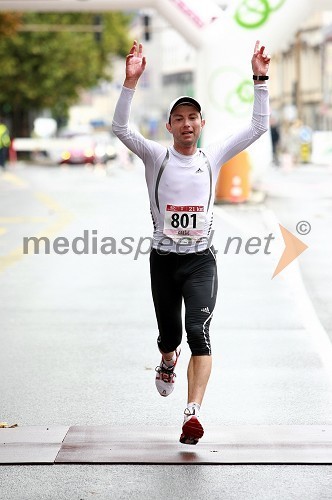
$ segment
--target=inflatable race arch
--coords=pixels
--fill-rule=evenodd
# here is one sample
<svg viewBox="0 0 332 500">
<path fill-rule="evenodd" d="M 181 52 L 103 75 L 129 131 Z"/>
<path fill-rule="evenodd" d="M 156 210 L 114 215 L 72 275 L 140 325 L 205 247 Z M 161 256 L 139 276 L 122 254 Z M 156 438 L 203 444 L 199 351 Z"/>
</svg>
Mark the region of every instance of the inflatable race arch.
<svg viewBox="0 0 332 500">
<path fill-rule="evenodd" d="M 201 102 L 208 125 L 204 130 L 203 144 L 229 133 L 250 117 L 253 97 L 253 87 L 250 61 L 256 39 L 267 46 L 268 52 L 272 54 L 285 48 L 293 38 L 300 25 L 318 10 L 331 9 L 332 0 L 221 0 L 217 2 L 212 0 L 45 0 L 2 0 L 0 6 L 1 10 L 36 11 L 95 11 L 123 10 L 153 8 L 161 15 L 191 44 L 197 49 L 197 59 L 195 81 L 195 97 Z M 259 168 L 271 154 L 270 141 L 268 137 L 259 141 L 249 149 L 255 168 Z"/>
</svg>

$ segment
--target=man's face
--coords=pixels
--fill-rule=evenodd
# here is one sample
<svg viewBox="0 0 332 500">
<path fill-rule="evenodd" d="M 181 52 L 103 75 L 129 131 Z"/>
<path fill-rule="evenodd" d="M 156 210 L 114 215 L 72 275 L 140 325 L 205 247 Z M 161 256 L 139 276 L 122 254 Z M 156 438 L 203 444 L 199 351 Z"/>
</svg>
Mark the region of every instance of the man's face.
<svg viewBox="0 0 332 500">
<path fill-rule="evenodd" d="M 166 128 L 173 136 L 175 145 L 179 145 L 185 147 L 196 145 L 202 130 L 205 124 L 205 120 L 202 120 L 200 113 L 194 106 L 183 104 L 175 108 L 170 118 L 170 123 L 166 123 Z"/>
</svg>

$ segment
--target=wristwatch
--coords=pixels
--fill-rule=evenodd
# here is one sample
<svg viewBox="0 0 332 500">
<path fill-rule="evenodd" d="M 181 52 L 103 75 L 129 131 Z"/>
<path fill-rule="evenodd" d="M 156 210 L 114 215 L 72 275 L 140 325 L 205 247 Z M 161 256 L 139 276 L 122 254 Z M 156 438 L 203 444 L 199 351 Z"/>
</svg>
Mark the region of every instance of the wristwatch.
<svg viewBox="0 0 332 500">
<path fill-rule="evenodd" d="M 269 76 L 265 75 L 253 75 L 253 80 L 255 80 L 264 81 L 269 79 Z"/>
</svg>

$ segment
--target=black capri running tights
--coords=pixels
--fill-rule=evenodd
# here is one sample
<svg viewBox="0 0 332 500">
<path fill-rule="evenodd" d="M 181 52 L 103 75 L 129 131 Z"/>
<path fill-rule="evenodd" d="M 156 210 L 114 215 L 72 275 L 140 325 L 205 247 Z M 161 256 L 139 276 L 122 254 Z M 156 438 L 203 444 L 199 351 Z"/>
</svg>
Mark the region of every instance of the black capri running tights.
<svg viewBox="0 0 332 500">
<path fill-rule="evenodd" d="M 218 284 L 215 251 L 212 247 L 204 251 L 190 254 L 164 253 L 155 249 L 151 249 L 150 260 L 151 288 L 159 331 L 158 346 L 161 352 L 166 353 L 172 352 L 182 343 L 182 298 L 185 305 L 185 328 L 187 335 L 187 341 L 193 355 L 211 355 L 211 349 L 209 333 L 209 328 L 216 300 Z"/>
</svg>

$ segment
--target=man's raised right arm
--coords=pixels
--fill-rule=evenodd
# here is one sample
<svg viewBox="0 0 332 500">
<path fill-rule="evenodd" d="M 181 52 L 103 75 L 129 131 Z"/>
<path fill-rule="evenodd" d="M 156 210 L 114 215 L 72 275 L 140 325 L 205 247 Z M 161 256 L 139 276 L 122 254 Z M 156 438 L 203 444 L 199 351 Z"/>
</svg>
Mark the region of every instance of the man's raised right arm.
<svg viewBox="0 0 332 500">
<path fill-rule="evenodd" d="M 135 41 L 126 59 L 126 74 L 121 94 L 116 106 L 112 124 L 112 129 L 114 133 L 129 149 L 142 158 L 144 151 L 144 146 L 145 138 L 138 132 L 129 128 L 129 122 L 131 103 L 137 83 L 145 69 L 146 64 L 146 60 L 143 54 L 143 46 Z"/>
</svg>

